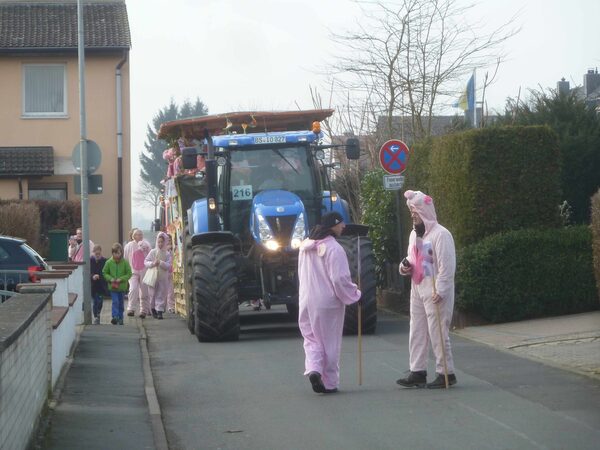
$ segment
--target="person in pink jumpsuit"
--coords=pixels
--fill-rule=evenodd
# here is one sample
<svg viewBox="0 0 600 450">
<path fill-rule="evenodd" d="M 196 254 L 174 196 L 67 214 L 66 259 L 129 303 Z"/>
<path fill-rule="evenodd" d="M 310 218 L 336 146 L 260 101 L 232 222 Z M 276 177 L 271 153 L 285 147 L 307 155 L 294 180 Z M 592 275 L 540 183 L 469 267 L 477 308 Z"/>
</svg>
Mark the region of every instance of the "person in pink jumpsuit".
<svg viewBox="0 0 600 450">
<path fill-rule="evenodd" d="M 449 332 L 454 306 L 454 281 L 456 261 L 453 237 L 447 229 L 438 223 L 432 197 L 418 191 L 409 190 L 404 193 L 413 223 L 413 230 L 409 236 L 408 255 L 400 265 L 400 275 L 411 276 L 409 349 L 410 357 L 410 371 L 407 377 L 397 380 L 398 384 L 405 387 L 413 387 L 444 388 L 445 384 L 442 343 L 443 338 L 447 365 L 449 386 L 457 383 L 449 336 Z M 430 383 L 426 383 L 429 343 L 432 346 L 436 362 L 436 379 Z M 440 336 L 436 310 L 438 306 L 442 331 L 442 340 Z"/>
<path fill-rule="evenodd" d="M 167 286 L 167 309 L 169 313 L 175 313 L 175 302 L 174 291 L 173 278 L 174 264 L 171 264 L 171 267 L 168 273 Z M 168 241 L 167 244 L 167 250 L 171 256 L 173 262 L 174 251 L 172 243 L 172 238 L 170 234 L 167 234 Z"/>
<path fill-rule="evenodd" d="M 142 281 L 146 271 L 145 263 L 144 262 L 146 257 L 151 250 L 151 245 L 143 236 L 143 232 L 136 228 L 132 228 L 130 235 L 130 241 L 124 246 L 124 257 L 129 263 L 132 269 L 133 274 L 129 281 L 129 285 L 127 311 L 127 316 L 134 316 L 135 310 L 139 308 L 139 317 L 143 319 L 150 313 L 148 298 L 148 291 L 147 286 Z"/>
<path fill-rule="evenodd" d="M 308 376 L 314 393 L 336 393 L 339 385 L 339 364 L 342 340 L 345 306 L 357 302 L 361 296 L 361 292 L 351 279 L 347 256 L 344 250 L 334 237 L 341 235 L 345 225 L 341 215 L 335 211 L 324 215 L 320 224 L 313 229 L 308 239 L 304 240 L 300 248 L 298 268 L 299 280 L 299 327 L 304 339 L 305 363 L 304 375 Z"/>
<path fill-rule="evenodd" d="M 161 232 L 157 235 L 155 248 L 150 251 L 146 257 L 145 261 L 145 265 L 147 269 L 155 266 L 158 270 L 158 275 L 156 283 L 154 287 L 148 286 L 151 310 L 153 317 L 159 319 L 163 319 L 163 313 L 165 310 L 167 298 L 168 274 L 172 265 L 172 259 L 170 254 L 167 250 L 167 241 L 168 237 L 166 233 Z"/>
</svg>

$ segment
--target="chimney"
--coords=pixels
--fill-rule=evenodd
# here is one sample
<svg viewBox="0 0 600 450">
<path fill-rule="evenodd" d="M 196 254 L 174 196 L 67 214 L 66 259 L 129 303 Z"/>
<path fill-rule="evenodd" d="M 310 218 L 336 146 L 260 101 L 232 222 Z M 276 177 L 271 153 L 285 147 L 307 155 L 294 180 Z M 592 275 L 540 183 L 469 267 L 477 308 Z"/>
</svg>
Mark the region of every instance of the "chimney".
<svg viewBox="0 0 600 450">
<path fill-rule="evenodd" d="M 559 95 L 562 96 L 568 95 L 570 91 L 570 85 L 569 81 L 566 81 L 564 77 L 558 82 L 557 83 L 557 90 Z"/>
<path fill-rule="evenodd" d="M 584 76 L 584 93 L 586 98 L 595 90 L 600 86 L 600 75 L 597 68 L 595 69 L 588 69 L 587 73 Z"/>
</svg>

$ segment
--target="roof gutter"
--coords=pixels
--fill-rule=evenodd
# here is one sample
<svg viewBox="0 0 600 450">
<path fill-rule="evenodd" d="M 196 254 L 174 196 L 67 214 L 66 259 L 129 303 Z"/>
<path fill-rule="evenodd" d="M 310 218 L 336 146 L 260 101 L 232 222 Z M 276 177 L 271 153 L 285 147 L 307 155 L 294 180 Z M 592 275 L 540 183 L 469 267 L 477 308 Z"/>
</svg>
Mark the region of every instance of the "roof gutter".
<svg viewBox="0 0 600 450">
<path fill-rule="evenodd" d="M 115 70 L 116 84 L 116 109 L 117 131 L 116 135 L 117 145 L 117 154 L 118 188 L 117 196 L 118 210 L 118 242 L 123 243 L 123 175 L 122 171 L 123 143 L 122 93 L 122 78 L 121 69 L 127 60 L 129 54 L 124 49 L 122 58 L 117 65 Z"/>
</svg>

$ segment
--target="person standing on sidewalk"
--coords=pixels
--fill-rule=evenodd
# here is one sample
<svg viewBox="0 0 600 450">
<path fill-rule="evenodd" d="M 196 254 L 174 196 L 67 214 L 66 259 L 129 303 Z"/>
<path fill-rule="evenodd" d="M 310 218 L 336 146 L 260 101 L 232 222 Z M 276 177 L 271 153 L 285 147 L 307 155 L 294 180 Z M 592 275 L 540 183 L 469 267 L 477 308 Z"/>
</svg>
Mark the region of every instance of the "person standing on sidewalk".
<svg viewBox="0 0 600 450">
<path fill-rule="evenodd" d="M 84 253 L 83 242 L 82 228 L 76 228 L 76 234 L 70 237 L 68 245 L 68 260 L 75 262 L 82 262 Z M 90 254 L 93 253 L 94 243 L 89 239 L 88 243 L 90 250 Z"/>
<path fill-rule="evenodd" d="M 135 315 L 135 310 L 139 308 L 139 314 L 141 319 L 145 318 L 150 311 L 147 286 L 142 281 L 146 272 L 146 268 L 144 262 L 146 257 L 151 250 L 151 246 L 149 242 L 144 239 L 143 232 L 136 228 L 132 228 L 130 235 L 130 241 L 125 245 L 124 252 L 124 257 L 129 263 L 132 269 L 132 276 L 129 282 L 128 300 L 127 309 L 127 315 L 131 317 Z"/>
<path fill-rule="evenodd" d="M 151 310 L 153 317 L 159 319 L 163 319 L 163 313 L 165 310 L 167 299 L 168 274 L 172 264 L 172 259 L 170 254 L 167 250 L 167 233 L 161 232 L 157 235 L 155 248 L 150 251 L 145 260 L 145 265 L 147 269 L 154 268 L 158 271 L 156 282 L 154 286 L 148 286 Z"/>
<path fill-rule="evenodd" d="M 314 392 L 327 394 L 337 392 L 339 383 L 339 366 L 345 310 L 345 306 L 356 302 L 361 298 L 361 293 L 356 284 L 352 282 L 346 253 L 335 238 L 340 236 L 345 226 L 342 216 L 335 211 L 323 215 L 320 225 L 315 226 L 310 235 L 300 246 L 298 267 L 299 281 L 299 327 L 304 339 L 305 361 L 305 373 L 308 377 Z"/>
<path fill-rule="evenodd" d="M 454 385 L 457 381 L 455 374 L 449 335 L 449 329 L 452 317 L 454 304 L 454 279 L 456 262 L 454 241 L 450 232 L 438 223 L 432 197 L 418 191 L 409 190 L 404 193 L 413 223 L 413 230 L 410 235 L 407 256 L 400 265 L 399 274 L 412 277 L 410 300 L 410 328 L 409 337 L 410 371 L 407 377 L 396 380 L 398 384 L 405 387 L 445 388 L 445 384 L 442 339 L 444 343 L 448 374 L 449 385 Z M 431 343 L 436 361 L 436 377 L 433 382 L 427 383 L 427 365 L 429 350 L 429 343 Z M 442 332 L 440 339 L 437 311 L 438 306 Z"/>
<path fill-rule="evenodd" d="M 124 295 L 127 291 L 128 281 L 131 277 L 132 273 L 131 268 L 127 260 L 123 259 L 123 249 L 120 243 L 114 243 L 111 249 L 112 257 L 106 261 L 103 271 L 104 279 L 107 281 L 112 300 L 112 318 L 111 323 L 114 325 L 118 324 L 123 326 L 124 299 Z"/>
<path fill-rule="evenodd" d="M 90 260 L 91 284 L 91 289 L 93 304 L 93 308 L 94 324 L 100 324 L 100 316 L 103 304 L 103 296 L 108 295 L 106 282 L 103 275 L 103 269 L 107 260 L 102 254 L 102 249 L 100 245 L 95 245 Z"/>
</svg>

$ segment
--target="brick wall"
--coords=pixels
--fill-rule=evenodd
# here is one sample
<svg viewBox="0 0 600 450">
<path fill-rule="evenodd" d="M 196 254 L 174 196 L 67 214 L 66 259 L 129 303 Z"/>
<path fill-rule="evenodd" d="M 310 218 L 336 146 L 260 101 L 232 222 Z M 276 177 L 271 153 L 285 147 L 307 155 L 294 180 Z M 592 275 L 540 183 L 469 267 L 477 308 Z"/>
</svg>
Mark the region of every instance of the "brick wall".
<svg viewBox="0 0 600 450">
<path fill-rule="evenodd" d="M 51 321 L 50 317 L 51 305 L 49 294 L 18 294 L 0 306 L 0 449 L 23 449 L 27 447 L 37 426 L 40 415 L 45 405 L 50 391 L 51 363 Z"/>
</svg>

